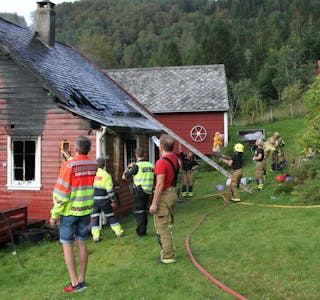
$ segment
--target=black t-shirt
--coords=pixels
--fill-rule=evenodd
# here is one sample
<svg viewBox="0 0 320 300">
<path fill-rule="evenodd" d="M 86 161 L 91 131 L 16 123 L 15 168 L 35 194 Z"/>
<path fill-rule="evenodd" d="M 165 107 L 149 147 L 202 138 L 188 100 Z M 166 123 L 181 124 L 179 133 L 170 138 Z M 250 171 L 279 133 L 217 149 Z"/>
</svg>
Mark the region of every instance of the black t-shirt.
<svg viewBox="0 0 320 300">
<path fill-rule="evenodd" d="M 255 152 L 255 156 L 259 156 L 259 154 L 261 154 L 261 158 L 262 159 L 256 160 L 260 162 L 263 161 L 264 157 L 264 149 L 259 147 L 258 147 Z"/>
<path fill-rule="evenodd" d="M 233 158 L 231 158 L 233 162 L 232 165 L 232 169 L 234 170 L 238 170 L 242 168 L 242 153 L 236 152 L 235 152 L 232 157 Z"/>
<path fill-rule="evenodd" d="M 185 152 L 180 152 L 179 155 L 182 161 L 182 166 L 183 170 L 192 170 L 193 166 L 198 165 L 198 164 L 194 159 L 194 157 L 189 158 L 188 159 L 187 154 L 183 153 Z"/>
</svg>

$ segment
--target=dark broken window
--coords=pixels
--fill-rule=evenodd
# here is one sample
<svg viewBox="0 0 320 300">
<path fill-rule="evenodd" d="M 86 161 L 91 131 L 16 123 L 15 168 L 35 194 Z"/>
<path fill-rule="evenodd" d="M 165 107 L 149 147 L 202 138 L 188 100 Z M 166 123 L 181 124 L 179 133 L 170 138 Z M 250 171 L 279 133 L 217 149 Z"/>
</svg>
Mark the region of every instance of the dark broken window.
<svg viewBox="0 0 320 300">
<path fill-rule="evenodd" d="M 14 180 L 19 181 L 29 181 L 35 179 L 35 162 L 36 140 L 13 140 L 13 150 Z"/>
<path fill-rule="evenodd" d="M 135 150 L 137 147 L 137 141 L 134 139 L 129 139 L 127 140 L 126 141 L 126 149 L 127 165 L 127 167 L 130 163 L 135 162 Z"/>
</svg>

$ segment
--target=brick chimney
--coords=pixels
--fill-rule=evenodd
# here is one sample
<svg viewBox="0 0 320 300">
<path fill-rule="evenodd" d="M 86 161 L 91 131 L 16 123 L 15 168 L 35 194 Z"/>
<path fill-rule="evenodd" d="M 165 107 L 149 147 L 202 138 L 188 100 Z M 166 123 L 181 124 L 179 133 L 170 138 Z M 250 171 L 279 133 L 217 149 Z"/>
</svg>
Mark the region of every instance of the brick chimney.
<svg viewBox="0 0 320 300">
<path fill-rule="evenodd" d="M 36 19 L 36 31 L 38 32 L 39 36 L 39 37 L 43 42 L 49 46 L 53 47 L 55 42 L 55 16 L 56 14 L 54 8 L 55 4 L 49 1 L 40 1 L 42 2 L 37 2 Z"/>
</svg>

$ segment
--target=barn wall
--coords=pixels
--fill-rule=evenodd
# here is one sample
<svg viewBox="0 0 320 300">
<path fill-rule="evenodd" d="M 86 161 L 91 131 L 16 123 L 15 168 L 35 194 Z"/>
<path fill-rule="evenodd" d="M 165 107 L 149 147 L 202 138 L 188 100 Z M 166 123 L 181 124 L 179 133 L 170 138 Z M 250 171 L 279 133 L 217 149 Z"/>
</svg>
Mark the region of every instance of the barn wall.
<svg viewBox="0 0 320 300">
<path fill-rule="evenodd" d="M 212 148 L 214 135 L 217 130 L 221 133 L 224 133 L 224 116 L 223 112 L 210 112 L 208 113 L 190 113 L 168 114 L 158 114 L 155 116 L 158 121 L 162 123 L 190 144 L 200 151 L 205 154 L 212 154 Z M 201 125 L 206 129 L 207 135 L 203 142 L 194 142 L 190 136 L 190 132 L 194 126 L 198 126 L 196 125 Z M 176 145 L 174 150 L 178 152 L 178 145 Z M 183 151 L 187 150 L 183 146 Z"/>
</svg>

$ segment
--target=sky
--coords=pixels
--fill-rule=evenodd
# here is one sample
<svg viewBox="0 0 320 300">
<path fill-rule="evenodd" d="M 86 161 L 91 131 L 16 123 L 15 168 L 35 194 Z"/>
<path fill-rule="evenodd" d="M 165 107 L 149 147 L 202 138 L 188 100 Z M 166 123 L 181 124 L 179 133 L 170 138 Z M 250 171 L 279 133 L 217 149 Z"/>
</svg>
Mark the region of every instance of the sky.
<svg viewBox="0 0 320 300">
<path fill-rule="evenodd" d="M 37 6 L 37 2 L 39 2 L 42 0 L 0 0 L 0 12 L 12 13 L 16 13 L 20 16 L 24 16 L 25 20 L 29 26 L 31 22 L 30 15 L 31 12 L 36 10 Z M 59 4 L 65 2 L 73 2 L 78 0 L 51 0 L 51 2 L 55 4 Z"/>
</svg>

